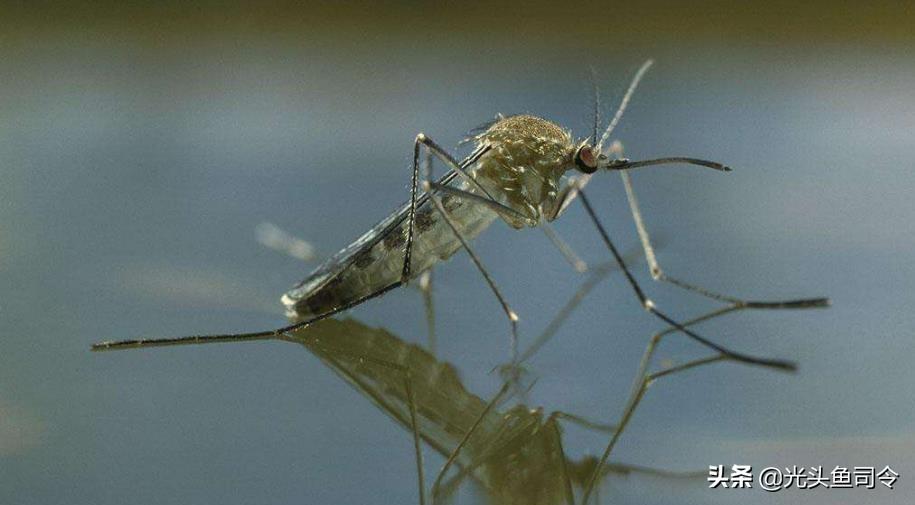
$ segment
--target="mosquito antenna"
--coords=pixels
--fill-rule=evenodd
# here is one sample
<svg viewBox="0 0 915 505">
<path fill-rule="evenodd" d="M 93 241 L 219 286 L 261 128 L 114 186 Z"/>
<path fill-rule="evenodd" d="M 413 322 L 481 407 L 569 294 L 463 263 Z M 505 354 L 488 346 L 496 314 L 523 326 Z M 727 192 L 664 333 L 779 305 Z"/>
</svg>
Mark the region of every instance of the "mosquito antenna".
<svg viewBox="0 0 915 505">
<path fill-rule="evenodd" d="M 600 153 L 604 144 L 618 124 L 642 78 L 652 65 L 654 61 L 650 59 L 643 63 L 633 78 L 614 116 L 597 144 L 597 152 Z"/>
<path fill-rule="evenodd" d="M 598 141 L 598 130 L 600 122 L 600 92 L 597 80 L 597 72 L 595 67 L 591 64 L 590 69 L 590 78 L 592 87 L 593 101 L 593 126 L 591 140 L 592 145 Z"/>
<path fill-rule="evenodd" d="M 369 295 L 343 305 L 313 318 L 276 329 L 249 333 L 202 335 L 180 337 L 145 339 L 138 339 L 118 341 L 106 341 L 91 345 L 91 351 L 104 351 L 146 347 L 155 347 L 230 342 L 272 340 L 276 339 L 283 340 L 288 338 L 287 333 L 307 327 L 313 323 L 349 309 L 370 299 L 380 296 L 385 293 L 400 286 L 402 282 L 398 281 Z"/>
</svg>

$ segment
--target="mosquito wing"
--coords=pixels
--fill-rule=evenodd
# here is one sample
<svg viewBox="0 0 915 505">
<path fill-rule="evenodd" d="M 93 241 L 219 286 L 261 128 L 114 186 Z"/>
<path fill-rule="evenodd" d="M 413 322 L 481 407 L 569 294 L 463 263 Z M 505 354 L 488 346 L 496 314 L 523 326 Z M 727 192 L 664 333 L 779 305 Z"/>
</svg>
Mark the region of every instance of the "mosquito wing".
<svg viewBox="0 0 915 505">
<path fill-rule="evenodd" d="M 303 280 L 286 293 L 286 297 L 294 302 L 305 299 L 313 293 L 319 290 L 344 270 L 350 267 L 359 257 L 359 253 L 370 249 L 403 224 L 409 217 L 410 203 L 406 202 L 391 214 L 379 222 L 368 231 L 356 240 L 322 263 Z M 481 146 L 460 163 L 462 169 L 466 170 L 478 160 L 480 152 L 485 147 Z M 455 170 L 451 170 L 436 182 L 442 185 L 450 185 L 459 175 Z M 428 195 L 422 194 L 417 200 L 417 212 L 430 204 Z"/>
</svg>

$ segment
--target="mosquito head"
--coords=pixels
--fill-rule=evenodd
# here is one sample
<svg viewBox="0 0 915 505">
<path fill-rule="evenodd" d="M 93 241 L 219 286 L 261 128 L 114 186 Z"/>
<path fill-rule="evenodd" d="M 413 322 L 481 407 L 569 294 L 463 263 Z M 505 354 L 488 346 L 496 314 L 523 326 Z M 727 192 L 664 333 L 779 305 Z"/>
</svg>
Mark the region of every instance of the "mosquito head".
<svg viewBox="0 0 915 505">
<path fill-rule="evenodd" d="M 608 164 L 608 160 L 607 156 L 600 153 L 599 149 L 591 145 L 586 140 L 580 144 L 575 153 L 574 160 L 576 168 L 581 172 L 587 174 L 591 174 Z"/>
</svg>

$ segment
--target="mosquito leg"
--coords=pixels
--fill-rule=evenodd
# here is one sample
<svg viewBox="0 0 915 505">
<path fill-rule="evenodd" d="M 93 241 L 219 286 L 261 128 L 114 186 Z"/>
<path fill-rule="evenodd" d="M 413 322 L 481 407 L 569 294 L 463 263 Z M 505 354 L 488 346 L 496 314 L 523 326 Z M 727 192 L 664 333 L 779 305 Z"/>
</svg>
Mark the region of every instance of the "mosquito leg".
<svg viewBox="0 0 915 505">
<path fill-rule="evenodd" d="M 655 351 L 664 336 L 679 331 L 677 327 L 671 326 L 651 337 L 639 365 L 630 398 L 621 420 L 618 424 L 618 429 L 614 433 L 607 451 L 600 465 L 606 465 L 606 459 L 635 409 L 650 384 L 658 378 L 671 375 L 697 366 L 722 360 L 729 359 L 727 355 L 721 354 L 661 370 L 652 374 L 647 371 Z M 747 306 L 736 306 L 732 305 L 708 312 L 684 322 L 681 326 L 688 327 L 732 313 L 747 309 L 754 308 Z M 599 475 L 600 467 L 595 470 L 595 475 Z"/>
<path fill-rule="evenodd" d="M 486 196 L 490 200 L 495 201 L 491 194 L 470 175 L 466 170 L 472 163 L 460 163 L 443 148 L 430 138 L 421 133 L 417 137 L 417 143 L 423 144 L 427 149 L 431 153 L 445 163 L 449 169 L 453 170 L 471 185 L 477 191 Z M 467 159 L 473 161 L 489 149 L 484 147 L 482 152 L 479 150 Z M 431 171 L 426 179 L 431 181 Z"/>
<path fill-rule="evenodd" d="M 590 292 L 604 279 L 619 268 L 616 263 L 606 263 L 591 269 L 589 277 L 581 284 L 579 288 L 548 324 L 540 335 L 524 350 L 519 359 L 519 364 L 524 363 L 540 350 L 556 333 L 562 325 Z M 627 252 L 624 261 L 628 264 L 641 258 L 641 253 Z"/>
<path fill-rule="evenodd" d="M 650 364 L 656 350 L 661 341 L 666 336 L 679 330 L 675 327 L 671 326 L 666 329 L 655 334 L 651 337 L 640 361 L 635 378 L 631 394 L 634 395 L 641 383 L 643 377 L 647 375 Z M 689 327 L 733 312 L 742 311 L 744 307 L 729 306 L 708 312 L 704 314 L 684 322 L 682 326 Z"/>
<path fill-rule="evenodd" d="M 419 133 L 416 137 L 414 144 L 414 151 L 411 182 L 411 192 L 410 209 L 408 217 L 407 236 L 404 252 L 404 261 L 402 271 L 401 282 L 406 284 L 411 276 L 411 257 L 414 237 L 417 202 L 417 191 L 419 182 L 420 162 L 420 152 L 422 147 L 426 147 L 427 153 L 431 153 L 440 159 L 452 170 L 464 178 L 491 200 L 495 201 L 482 186 L 466 172 L 465 167 L 471 166 L 488 148 L 479 149 L 461 164 L 424 133 Z M 427 180 L 431 181 L 431 162 L 426 167 Z"/>
<path fill-rule="evenodd" d="M 701 478 L 707 476 L 707 470 L 689 471 L 675 471 L 645 466 L 629 464 L 607 462 L 604 466 L 604 471 L 608 473 L 615 473 L 625 475 L 635 473 L 670 479 L 690 479 Z"/>
<path fill-rule="evenodd" d="M 620 102 L 616 111 L 608 126 L 597 143 L 598 152 L 601 152 L 603 146 L 619 123 L 630 101 L 641 80 L 653 64 L 653 60 L 649 59 L 644 62 L 633 77 L 628 88 Z"/>
<path fill-rule="evenodd" d="M 655 281 L 665 282 L 708 298 L 738 306 L 754 306 L 771 305 L 775 308 L 801 308 L 824 307 L 829 306 L 828 298 L 818 298 L 803 300 L 795 300 L 788 302 L 769 302 L 749 301 L 714 292 L 703 287 L 688 283 L 669 276 L 663 271 L 658 261 L 640 210 L 637 198 L 631 181 L 631 177 L 627 171 L 620 171 L 630 207 L 640 240 L 643 247 L 650 274 Z"/>
<path fill-rule="evenodd" d="M 427 326 L 427 342 L 430 353 L 434 356 L 437 354 L 437 341 L 435 329 L 435 318 L 433 294 L 433 272 L 431 268 L 422 273 L 419 280 L 419 287 L 422 294 L 424 308 Z M 432 157 L 432 152 L 427 149 L 425 154 L 424 163 L 424 175 L 426 180 L 432 180 L 433 176 Z"/>
<path fill-rule="evenodd" d="M 549 222 L 543 221 L 540 225 L 540 227 L 551 242 L 562 254 L 568 262 L 578 273 L 583 273 L 589 269 L 587 263 L 579 257 L 571 247 L 562 239 Z"/>
<path fill-rule="evenodd" d="M 527 216 L 509 207 L 487 197 L 478 195 L 461 189 L 445 185 L 435 182 L 429 182 L 429 188 L 438 192 L 444 193 L 457 196 L 469 202 L 482 205 L 499 214 L 502 218 L 511 223 L 517 221 L 521 221 L 530 226 L 535 226 L 539 224 Z"/>
<path fill-rule="evenodd" d="M 425 154 L 424 163 L 424 172 L 425 180 L 433 180 L 433 165 L 432 167 L 433 159 L 433 155 L 431 150 L 427 149 Z"/>
<path fill-rule="evenodd" d="M 511 328 L 511 362 L 516 364 L 518 356 L 518 339 L 517 324 L 519 319 L 517 315 L 511 308 L 480 259 L 469 244 L 460 231 L 447 212 L 441 200 L 438 196 L 431 192 L 431 184 L 427 181 L 425 190 L 429 193 L 434 206 L 452 231 L 455 237 L 461 242 L 462 246 L 467 252 L 498 300 L 504 312 L 509 320 Z"/>
<path fill-rule="evenodd" d="M 298 322 L 287 326 L 269 330 L 244 333 L 197 335 L 177 337 L 155 338 L 145 338 L 116 341 L 104 341 L 92 345 L 91 350 L 95 352 L 142 348 L 234 342 L 243 342 L 273 340 L 295 340 L 288 337 L 289 332 L 304 328 L 316 322 L 327 318 L 361 304 L 369 300 L 380 296 L 400 286 L 401 282 L 395 282 L 370 294 L 307 320 Z"/>
<path fill-rule="evenodd" d="M 593 174 L 572 175 L 567 182 L 560 188 L 552 208 L 545 209 L 544 221 L 551 222 L 560 216 L 577 196 L 579 192 L 590 182 Z"/>
<path fill-rule="evenodd" d="M 472 176 L 466 169 L 471 166 L 483 154 L 488 151 L 490 147 L 483 147 L 479 149 L 462 163 L 458 163 L 455 159 L 431 139 L 422 134 L 417 137 L 417 142 L 421 142 L 426 147 L 428 152 L 432 153 L 446 164 L 452 170 L 466 181 L 478 194 L 466 191 L 437 182 L 432 181 L 431 176 L 427 178 L 432 188 L 439 192 L 443 192 L 460 196 L 466 200 L 485 205 L 499 214 L 502 218 L 511 223 L 520 222 L 532 227 L 540 224 L 527 216 L 507 206 L 500 203 L 481 185 Z"/>
<path fill-rule="evenodd" d="M 682 332 L 694 340 L 733 359 L 744 363 L 791 371 L 796 370 L 796 364 L 790 361 L 762 358 L 756 357 L 730 350 L 684 327 L 679 323 L 659 310 L 654 303 L 644 293 L 641 287 L 632 275 L 599 219 L 583 191 L 579 195 L 581 201 L 605 244 L 612 254 L 625 275 L 631 287 L 643 308 L 664 322 Z"/>
<path fill-rule="evenodd" d="M 422 294 L 427 326 L 427 341 L 430 353 L 434 356 L 437 352 L 437 342 L 433 293 L 432 289 L 433 277 L 432 268 L 423 272 L 419 279 L 419 287 Z"/>
<path fill-rule="evenodd" d="M 421 132 L 415 139 L 411 183 L 410 205 L 408 217 L 407 236 L 404 251 L 404 256 L 401 279 L 401 284 L 407 285 L 411 275 L 411 257 L 413 244 L 415 225 L 417 202 L 417 192 L 419 180 L 419 168 L 420 150 L 425 136 Z"/>
</svg>

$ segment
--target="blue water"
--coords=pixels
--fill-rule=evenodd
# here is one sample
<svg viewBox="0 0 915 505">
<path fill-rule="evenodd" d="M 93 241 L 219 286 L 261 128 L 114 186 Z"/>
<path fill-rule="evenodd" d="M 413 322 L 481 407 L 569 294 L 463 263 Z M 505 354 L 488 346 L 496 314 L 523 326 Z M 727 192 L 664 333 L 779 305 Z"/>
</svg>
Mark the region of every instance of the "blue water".
<svg viewBox="0 0 915 505">
<path fill-rule="evenodd" d="M 539 114 L 587 136 L 591 106 L 587 67 L 565 55 L 523 49 L 480 58 L 475 51 L 435 46 L 436 59 L 417 46 L 343 48 L 311 43 L 205 44 L 176 48 L 114 43 L 62 34 L 9 53 L 0 64 L 0 409 L 0 503 L 415 503 L 415 474 L 410 436 L 299 347 L 273 342 L 91 354 L 89 344 L 104 339 L 255 330 L 283 325 L 278 297 L 313 267 L 266 249 L 254 241 L 254 226 L 270 220 L 332 254 L 406 199 L 413 138 L 420 130 L 447 147 L 498 112 Z M 743 351 L 798 360 L 801 372 L 791 375 L 731 364 L 718 365 L 655 384 L 615 452 L 615 460 L 677 470 L 704 470 L 709 464 L 890 466 L 902 475 L 896 490 L 781 493 L 707 490 L 704 482 L 638 477 L 611 480 L 602 495 L 627 503 L 762 503 L 905 502 L 915 468 L 914 366 L 915 207 L 909 194 L 915 185 L 915 62 L 891 51 L 710 49 L 702 46 L 651 53 L 658 59 L 617 132 L 631 158 L 689 154 L 725 162 L 736 169 L 728 175 L 688 166 L 647 169 L 633 175 L 648 225 L 661 243 L 660 260 L 669 273 L 739 297 L 771 299 L 829 295 L 835 305 L 827 311 L 745 313 L 702 326 L 702 332 Z M 531 365 L 538 379 L 530 402 L 609 421 L 618 417 L 646 339 L 661 326 L 642 311 L 619 276 L 597 290 Z M 508 324 L 467 257 L 459 254 L 436 273 L 441 355 L 458 366 L 469 389 L 487 398 L 499 388 L 491 368 L 508 358 Z M 581 281 L 539 231 L 515 232 L 498 223 L 475 244 L 521 318 L 522 336 L 530 342 Z M 423 342 L 425 322 L 418 292 L 402 290 L 352 311 L 362 321 L 387 327 L 407 340 Z M 623 250 L 638 245 L 620 182 L 615 175 L 596 178 L 589 193 Z M 615 54 L 601 59 L 598 73 L 607 110 L 617 101 L 644 54 Z M 558 231 L 592 264 L 610 259 L 579 207 L 557 222 Z M 660 306 L 681 319 L 713 307 L 706 301 L 651 282 L 641 262 L 637 275 Z M 570 428 L 566 448 L 572 456 L 600 452 L 604 440 Z M 693 342 L 673 336 L 659 356 L 680 361 L 706 353 Z"/>
</svg>

